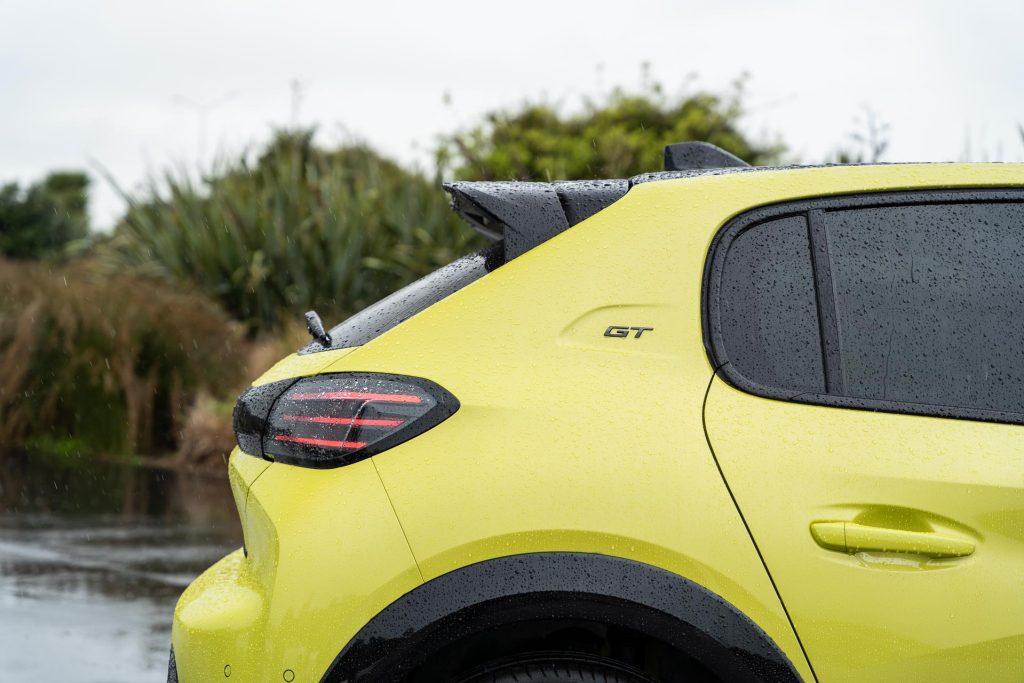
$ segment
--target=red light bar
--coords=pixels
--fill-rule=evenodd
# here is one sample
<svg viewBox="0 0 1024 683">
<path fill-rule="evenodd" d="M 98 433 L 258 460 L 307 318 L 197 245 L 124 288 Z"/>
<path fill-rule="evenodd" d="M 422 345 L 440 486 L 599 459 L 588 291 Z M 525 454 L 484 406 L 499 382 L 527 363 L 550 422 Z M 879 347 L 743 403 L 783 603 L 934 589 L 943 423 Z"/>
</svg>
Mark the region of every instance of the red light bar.
<svg viewBox="0 0 1024 683">
<path fill-rule="evenodd" d="M 336 417 L 311 416 L 285 415 L 281 417 L 288 421 L 309 422 L 314 423 L 344 425 L 392 427 L 400 426 L 404 420 L 394 419 L 378 419 L 358 418 Z"/>
<path fill-rule="evenodd" d="M 292 442 L 301 444 L 343 449 L 358 449 L 368 445 L 364 442 L 340 441 L 300 437 L 294 437 L 282 435 L 276 435 L 274 440 L 285 442 Z"/>
<path fill-rule="evenodd" d="M 421 398 L 414 394 L 390 394 L 350 391 L 334 391 L 332 392 L 323 392 L 295 394 L 287 397 L 291 400 L 356 400 L 394 403 L 417 404 L 423 403 Z"/>
</svg>

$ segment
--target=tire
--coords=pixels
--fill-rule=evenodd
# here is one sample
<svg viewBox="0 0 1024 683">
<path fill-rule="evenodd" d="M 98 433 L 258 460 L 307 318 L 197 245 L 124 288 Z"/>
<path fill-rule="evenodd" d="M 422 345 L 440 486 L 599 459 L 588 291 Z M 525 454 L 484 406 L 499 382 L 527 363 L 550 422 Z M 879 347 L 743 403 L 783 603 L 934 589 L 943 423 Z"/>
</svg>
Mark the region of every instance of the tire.
<svg viewBox="0 0 1024 683">
<path fill-rule="evenodd" d="M 570 655 L 563 657 L 540 658 L 489 667 L 484 671 L 464 679 L 459 683 L 658 683 L 638 672 L 634 672 L 617 665 Z"/>
</svg>

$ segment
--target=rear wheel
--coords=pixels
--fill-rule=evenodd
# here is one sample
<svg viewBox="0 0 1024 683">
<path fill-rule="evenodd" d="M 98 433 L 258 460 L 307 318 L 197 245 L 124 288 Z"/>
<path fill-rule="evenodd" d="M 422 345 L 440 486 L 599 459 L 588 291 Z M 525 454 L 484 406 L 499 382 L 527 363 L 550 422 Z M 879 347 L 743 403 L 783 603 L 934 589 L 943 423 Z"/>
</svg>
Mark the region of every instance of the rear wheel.
<svg viewBox="0 0 1024 683">
<path fill-rule="evenodd" d="M 460 683 L 658 683 L 652 679 L 638 672 L 615 664 L 582 657 L 569 656 L 565 657 L 552 656 L 525 661 L 521 660 L 491 667 L 461 680 Z"/>
</svg>

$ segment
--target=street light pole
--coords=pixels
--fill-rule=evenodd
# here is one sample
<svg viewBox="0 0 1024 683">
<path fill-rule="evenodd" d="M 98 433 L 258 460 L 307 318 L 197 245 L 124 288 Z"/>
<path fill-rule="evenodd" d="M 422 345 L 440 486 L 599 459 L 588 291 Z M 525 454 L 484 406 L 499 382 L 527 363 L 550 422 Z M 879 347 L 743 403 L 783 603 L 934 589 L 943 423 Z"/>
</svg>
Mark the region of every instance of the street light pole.
<svg viewBox="0 0 1024 683">
<path fill-rule="evenodd" d="M 178 105 L 190 109 L 197 114 L 197 163 L 201 166 L 205 158 L 208 120 L 212 111 L 234 98 L 237 93 L 230 92 L 208 101 L 199 101 L 180 95 L 174 95 L 173 102 Z"/>
</svg>

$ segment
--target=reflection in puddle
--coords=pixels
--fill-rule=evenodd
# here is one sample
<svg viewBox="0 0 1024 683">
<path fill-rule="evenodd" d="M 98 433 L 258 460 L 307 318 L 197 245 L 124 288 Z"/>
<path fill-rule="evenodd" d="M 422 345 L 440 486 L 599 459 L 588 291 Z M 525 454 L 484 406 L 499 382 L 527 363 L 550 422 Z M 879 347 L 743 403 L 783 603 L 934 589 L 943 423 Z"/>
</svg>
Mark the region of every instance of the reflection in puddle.
<svg viewBox="0 0 1024 683">
<path fill-rule="evenodd" d="M 0 453 L 0 615 L 0 669 L 9 680 L 111 682 L 163 681 L 165 677 L 173 606 L 184 587 L 201 571 L 242 542 L 226 477 L 168 472 L 121 465 L 92 464 L 77 466 L 31 463 L 19 454 Z"/>
</svg>

